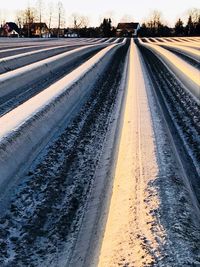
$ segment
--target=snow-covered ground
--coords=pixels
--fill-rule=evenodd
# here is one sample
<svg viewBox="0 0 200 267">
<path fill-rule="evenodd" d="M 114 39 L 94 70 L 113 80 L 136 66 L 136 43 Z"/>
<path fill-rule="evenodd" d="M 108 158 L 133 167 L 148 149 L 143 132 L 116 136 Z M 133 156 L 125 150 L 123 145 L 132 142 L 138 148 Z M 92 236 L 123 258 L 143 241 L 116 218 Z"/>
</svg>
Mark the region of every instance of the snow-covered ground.
<svg viewBox="0 0 200 267">
<path fill-rule="evenodd" d="M 128 93 L 118 157 L 109 213 L 99 258 L 98 266 L 181 266 L 198 266 L 200 263 L 200 252 L 199 248 L 200 240 L 199 222 L 200 223 L 199 205 L 190 186 L 190 182 L 185 172 L 174 144 L 173 137 L 170 132 L 167 125 L 162 112 L 153 91 L 153 86 L 149 79 L 147 70 L 142 59 L 142 56 L 135 45 L 132 45 L 130 60 L 130 67 Z"/>
<path fill-rule="evenodd" d="M 164 60 L 164 61 L 169 67 L 177 76 L 182 82 L 186 86 L 186 90 L 189 90 L 194 96 L 199 103 L 200 95 L 200 87 L 199 70 L 172 52 L 156 44 L 145 43 L 142 45 L 146 46 L 151 49 L 156 53 L 157 53 L 160 58 Z M 198 52 L 196 53 L 199 54 L 195 56 L 197 56 L 196 60 L 200 57 L 200 53 Z"/>
<path fill-rule="evenodd" d="M 199 68 L 194 61 L 192 54 L 198 55 L 199 38 L 144 38 L 130 42 L 119 38 L 87 39 L 20 40 L 16 39 L 0 39 L 0 61 L 11 64 L 0 76 L 0 80 L 29 68 L 27 83 L 20 87 L 20 78 L 12 94 L 0 98 L 0 187 L 0 266 L 34 266 L 79 267 L 98 266 L 105 267 L 126 266 L 137 267 L 156 266 L 183 267 L 200 265 L 200 168 L 200 95 L 192 90 L 196 82 L 199 86 Z M 45 62 L 58 62 L 60 58 L 66 58 L 62 64 L 43 75 L 39 68 Z M 34 66 L 37 71 L 37 80 L 31 71 Z M 68 55 L 74 55 L 70 61 Z M 13 62 L 20 62 L 15 67 Z"/>
</svg>

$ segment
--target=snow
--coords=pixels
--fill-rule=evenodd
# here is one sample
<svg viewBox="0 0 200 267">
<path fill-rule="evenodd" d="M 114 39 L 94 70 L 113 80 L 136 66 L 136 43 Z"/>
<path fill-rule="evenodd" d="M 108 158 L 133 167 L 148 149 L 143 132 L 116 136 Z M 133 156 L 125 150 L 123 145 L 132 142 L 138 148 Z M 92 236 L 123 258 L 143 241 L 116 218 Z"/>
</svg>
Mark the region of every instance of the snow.
<svg viewBox="0 0 200 267">
<path fill-rule="evenodd" d="M 128 91 L 123 122 L 122 131 L 114 180 L 113 190 L 108 217 L 100 254 L 98 266 L 115 266 L 119 265 L 128 266 L 144 266 L 141 264 L 144 260 L 146 264 L 151 261 L 151 256 L 140 247 L 139 231 L 142 230 L 142 236 L 146 234 L 155 247 L 157 246 L 149 229 L 145 224 L 153 219 L 150 213 L 147 214 L 147 209 L 145 207 L 144 199 L 145 189 L 150 181 L 155 179 L 158 172 L 154 149 L 153 139 L 151 138 L 153 134 L 151 124 L 149 111 L 147 108 L 147 99 L 145 93 L 145 88 L 143 75 L 136 46 L 131 42 L 130 61 Z M 160 201 L 154 197 L 153 203 L 151 208 L 156 208 Z M 143 162 L 145 153 L 147 158 L 151 159 L 148 164 Z M 148 172 L 148 177 L 144 176 L 143 170 L 148 166 L 145 172 Z"/>
<path fill-rule="evenodd" d="M 118 43 L 120 39 L 121 38 L 117 38 L 111 43 Z"/>
<path fill-rule="evenodd" d="M 36 266 L 65 266 L 62 263 L 62 255 L 65 262 L 70 249 L 70 244 L 73 240 L 74 230 L 77 226 L 75 221 L 72 226 L 72 233 L 66 233 L 66 221 L 62 222 L 62 216 L 67 214 L 68 208 L 70 214 L 70 199 L 77 198 L 82 206 L 81 200 L 86 198 L 89 193 L 87 184 L 92 182 L 95 170 L 98 166 L 99 156 L 103 155 L 103 161 L 102 172 L 107 184 L 107 172 L 110 168 L 110 160 L 102 152 L 102 147 L 109 151 L 110 154 L 114 153 L 111 146 L 115 141 L 115 131 L 118 126 L 118 120 L 114 121 L 120 113 L 121 108 L 117 101 L 114 111 L 115 100 L 118 94 L 123 95 L 124 91 L 122 86 L 127 80 L 121 81 L 121 72 L 124 60 L 123 54 L 119 50 L 114 54 L 121 56 L 116 58 L 112 58 L 114 64 L 110 65 L 110 73 L 104 73 L 103 77 L 99 77 L 94 89 L 82 109 L 77 112 L 74 120 L 70 123 L 63 126 L 63 130 L 58 130 L 58 139 L 54 137 L 54 142 L 49 144 L 50 148 L 46 148 L 42 151 L 37 159 L 37 162 L 33 164 L 30 171 L 27 176 L 24 175 L 21 183 L 16 186 L 16 193 L 12 200 L 13 205 L 11 211 L 8 206 L 6 214 L 11 217 L 7 226 L 1 224 L 4 219 L 0 220 L 0 231 L 11 229 L 11 234 L 8 233 L 6 252 L 4 248 L 0 258 L 4 263 L 6 259 L 12 264 L 26 265 L 26 261 Z M 39 226 L 43 234 L 48 229 L 48 236 L 41 235 L 37 236 L 38 231 L 32 231 L 33 228 L 38 230 L 41 217 L 46 216 L 45 225 Z M 110 62 L 113 49 L 106 56 L 104 62 L 106 67 L 108 61 Z M 17 252 L 14 261 L 9 257 L 13 251 Z M 13 232 L 14 228 L 19 237 L 13 241 Z M 98 173 L 96 178 L 98 183 L 104 183 L 100 178 Z M 79 188 L 84 188 L 84 192 L 77 195 Z M 58 199 L 52 196 L 58 190 L 59 194 Z M 109 137 L 109 142 L 104 145 L 105 136 Z M 29 239 L 34 240 L 34 244 L 26 243 Z M 111 125 L 112 135 L 106 129 Z M 77 216 L 78 218 L 84 210 L 79 210 Z M 89 81 L 91 82 L 94 77 L 94 71 Z M 48 205 L 53 213 L 50 214 L 48 210 Z M 70 158 L 70 154 L 75 155 L 74 159 Z M 44 150 L 49 152 L 44 155 Z M 62 248 L 63 242 L 66 249 Z M 63 236 L 59 235 L 63 230 Z M 42 214 L 37 213 L 41 210 Z M 125 75 L 126 77 L 126 70 L 124 70 Z M 115 129 L 112 128 L 115 124 Z"/>
<path fill-rule="evenodd" d="M 0 176 L 1 192 L 4 190 L 8 182 L 12 182 L 12 176 L 16 174 L 20 169 L 25 167 L 36 153 L 41 149 L 42 144 L 47 142 L 53 133 L 62 122 L 67 119 L 70 115 L 80 104 L 84 98 L 90 91 L 97 78 L 107 65 L 115 50 L 120 45 L 116 44 L 113 44 L 97 53 L 96 55 L 69 74 L 20 106 L 0 118 L 0 125 L 2 125 L 0 132 L 0 148 L 1 152 L 0 165 Z M 20 154 L 18 155 L 18 150 L 20 150 Z M 18 157 L 15 156 L 17 152 Z"/>
<path fill-rule="evenodd" d="M 174 44 L 168 43 L 169 44 L 164 43 L 163 45 L 163 43 L 159 43 L 159 45 L 161 45 L 165 47 L 174 48 L 178 51 L 185 52 L 186 55 L 190 55 L 190 56 L 198 61 L 199 61 L 200 55 L 200 51 L 197 50 L 190 47 L 188 47 L 182 46 L 178 44 Z"/>
<path fill-rule="evenodd" d="M 45 48 L 39 50 L 35 50 L 28 52 L 22 53 L 15 55 L 13 55 L 6 57 L 0 59 L 0 64 L 4 62 L 5 61 L 7 61 L 15 59 L 22 57 L 29 56 L 34 54 L 34 55 L 39 53 L 44 52 L 55 50 L 59 48 L 62 48 L 72 46 L 78 44 L 76 43 L 71 43 L 73 44 L 59 45 L 58 47 L 58 45 Z M 16 47 L 15 49 L 12 50 L 16 51 Z M 0 54 L 2 51 L 3 50 L 0 50 Z"/>
<path fill-rule="evenodd" d="M 109 212 L 101 248 L 98 267 L 111 266 L 159 266 L 163 267 L 168 266 L 186 266 L 200 264 L 199 259 L 199 212 L 192 200 L 192 196 L 188 192 L 188 188 L 183 184 L 184 176 L 184 172 L 180 167 L 177 157 L 179 157 L 174 150 L 173 140 L 167 128 L 157 101 L 156 101 L 152 92 L 152 86 L 147 71 L 144 66 L 142 61 L 142 57 L 138 52 L 137 48 L 132 43 L 131 48 L 128 94 L 127 97 L 122 131 L 116 168 Z"/>
<path fill-rule="evenodd" d="M 5 136 L 9 134 L 12 130 L 16 129 L 23 123 L 30 118 L 45 106 L 56 99 L 60 95 L 75 83 L 79 81 L 85 74 L 93 68 L 93 66 L 113 48 L 113 45 L 101 51 L 90 60 L 79 67 L 62 79 L 55 83 L 51 86 L 39 94 L 29 100 L 17 108 L 7 114 L 0 119 L 0 124 L 4 126 L 0 130 L 0 140 Z M 85 48 L 77 48 L 75 52 L 71 51 L 64 53 L 67 55 L 72 53 L 76 53 L 81 50 Z M 33 69 L 32 65 L 36 64 L 35 68 L 41 65 L 41 63 L 34 63 L 29 67 L 25 66 L 26 69 Z M 55 56 L 55 60 L 61 57 Z M 45 64 L 47 60 L 44 61 L 43 64 Z M 14 121 L 12 120 L 13 116 L 15 119 Z M 20 74 L 22 71 L 20 69 Z"/>
<path fill-rule="evenodd" d="M 25 48 L 34 48 L 32 49 L 39 47 L 38 45 L 24 46 L 23 45 L 17 48 L 11 48 L 13 47 L 5 49 L 1 50 L 0 51 L 0 55 L 2 53 L 15 51 L 27 49 Z"/>
<path fill-rule="evenodd" d="M 197 39 L 193 40 L 192 40 L 187 37 L 184 37 L 190 42 L 188 42 L 181 38 L 177 38 L 177 36 L 174 40 L 174 38 L 168 38 L 170 37 L 166 38 L 161 37 L 158 39 L 160 39 L 164 42 L 161 42 L 155 38 L 150 38 L 154 40 L 156 42 L 154 42 L 148 38 L 142 38 L 144 39 L 148 42 L 146 43 L 152 43 L 160 45 L 164 45 L 162 44 L 164 43 L 171 46 L 176 46 L 185 48 L 189 47 L 188 48 L 198 49 L 199 47 L 199 41 Z M 180 41 L 177 41 L 178 40 Z"/>
<path fill-rule="evenodd" d="M 88 50 L 88 51 L 92 51 L 92 49 L 96 49 L 97 45 L 89 45 L 81 47 L 80 47 L 70 51 L 65 52 L 61 54 L 54 56 L 50 58 L 44 59 L 38 62 L 33 63 L 6 73 L 0 75 L 0 97 L 5 96 L 11 93 L 21 87 L 22 87 L 35 80 L 40 76 L 45 75 L 43 74 L 49 73 L 58 67 L 63 65 L 65 63 L 69 62 L 72 58 L 80 56 Z"/>
<path fill-rule="evenodd" d="M 174 43 L 168 42 L 163 38 L 161 39 L 165 41 L 165 43 L 161 42 L 158 41 L 159 40 L 153 39 L 157 41 L 156 42 L 153 42 L 147 38 L 145 38 L 147 41 L 147 43 L 159 45 L 166 47 L 167 47 L 171 48 L 169 47 L 176 48 L 178 50 L 186 52 L 188 54 L 198 60 L 199 60 L 200 54 L 200 52 L 197 50 L 193 48 L 191 48 L 191 41 L 190 43 L 186 42 L 184 44 L 179 42 Z"/>
<path fill-rule="evenodd" d="M 141 266 L 198 266 L 200 262 L 200 232 L 199 207 L 173 140 L 176 137 L 171 135 L 155 93 L 141 54 L 132 39 L 129 57 L 129 71 L 123 68 L 123 79 L 120 83 L 120 92 L 112 113 L 105 112 L 102 116 L 108 120 L 109 128 L 107 132 L 96 134 L 95 128 L 100 126 L 101 118 L 100 114 L 96 113 L 97 120 L 91 136 L 87 137 L 88 143 L 79 143 L 79 150 L 75 147 L 78 159 L 68 174 L 73 183 L 64 188 L 56 176 L 58 170 L 76 139 L 87 115 L 88 110 L 94 104 L 92 100 L 80 113 L 80 108 L 84 102 L 84 98 L 88 99 L 92 86 L 110 61 L 116 50 L 122 44 L 112 44 L 102 50 L 92 58 L 69 74 L 20 106 L 0 118 L 0 150 L 1 154 L 0 163 L 0 193 L 3 194 L 15 178 L 16 174 L 22 177 L 23 170 L 28 167 L 30 162 L 40 153 L 37 159 L 39 163 L 46 152 L 45 146 L 57 130 L 60 134 L 60 129 L 72 115 L 72 111 L 80 117 L 78 123 L 71 127 L 72 131 L 66 131 L 54 146 L 49 154 L 44 157 L 44 169 L 40 166 L 35 171 L 35 177 L 40 178 L 39 188 L 33 176 L 32 169 L 24 181 L 17 187 L 16 196 L 13 202 L 19 209 L 15 215 L 15 211 L 5 220 L 0 220 L 0 231 L 7 229 L 7 222 L 10 230 L 7 245 L 8 252 L 7 263 L 18 260 L 22 255 L 18 255 L 22 251 L 26 252 L 24 258 L 30 256 L 33 266 L 98 266 Z M 31 245 L 24 242 L 30 239 L 20 236 L 23 222 L 34 219 L 38 208 L 42 210 L 45 199 L 43 194 L 59 187 L 59 193 L 64 195 L 63 202 L 53 207 L 51 215 L 45 214 L 47 220 L 43 230 L 47 229 L 55 215 L 63 215 L 69 206 L 68 201 L 75 196 L 81 196 L 74 193 L 75 183 L 79 184 L 87 182 L 87 173 L 95 172 L 93 186 L 90 191 L 84 190 L 83 198 L 87 195 L 87 201 L 79 211 L 77 216 L 83 216 L 79 224 L 80 229 L 77 241 L 72 231 L 65 242 L 66 248 L 60 255 L 57 250 L 51 251 L 52 247 L 59 250 L 56 243 L 59 238 L 55 226 L 51 242 L 47 243 L 48 238 L 44 235 L 36 237 L 35 245 L 36 251 L 29 251 Z M 191 80 L 189 73 L 192 69 L 164 49 L 151 44 L 141 43 L 151 49 L 180 77 L 177 69 L 182 71 L 184 79 Z M 16 259 L 13 244 L 9 238 L 20 237 L 23 242 Z M 75 248 L 70 263 L 66 265 L 66 260 L 73 248 Z M 123 94 L 126 96 L 124 105 L 122 100 Z M 101 240 L 103 240 L 101 249 L 99 248 Z M 107 227 L 103 233 L 105 222 Z M 20 220 L 12 223 L 15 218 Z M 91 139 L 96 141 L 91 145 Z M 87 264 L 92 259 L 92 265 Z M 112 175 L 114 179 L 112 189 Z M 51 185 L 55 181 L 57 186 Z M 86 206 L 86 214 L 83 213 Z M 39 254 L 39 248 L 43 254 Z M 0 239 L 3 245 L 4 240 Z"/>
<path fill-rule="evenodd" d="M 141 44 L 150 49 L 160 57 L 169 67 L 174 73 L 182 82 L 186 87 L 194 96 L 199 103 L 200 95 L 200 87 L 199 70 L 189 64 L 171 52 L 159 46 L 147 43 L 143 43 L 140 41 Z"/>
<path fill-rule="evenodd" d="M 127 96 L 127 90 L 124 89 L 127 87 L 129 68 L 129 51 L 126 56 L 121 82 L 120 82 L 118 95 L 111 114 L 109 114 L 109 119 L 110 123 L 102 149 L 101 156 L 95 174 L 90 194 L 86 204 L 86 208 L 74 249 L 67 263 L 65 258 L 63 261 L 65 264 L 59 264 L 62 266 L 97 266 L 98 262 L 98 256 L 105 225 L 107 220 L 107 215 L 109 210 L 109 206 L 117 157 L 123 121 L 123 116 L 125 105 L 125 100 Z"/>
<path fill-rule="evenodd" d="M 93 48 L 94 44 L 90 42 L 78 42 L 74 42 L 62 45 L 60 45 L 62 44 L 53 45 L 53 43 L 51 47 L 43 48 L 39 50 L 31 49 L 31 51 L 15 55 L 9 54 L 8 53 L 6 57 L 0 59 L 0 74 L 3 73 L 10 72 L 15 69 L 19 68 L 26 65 L 30 65 L 31 63 L 38 62 L 47 58 L 51 58 L 57 54 L 62 54 L 66 52 L 67 51 L 79 48 L 81 46 L 91 45 Z"/>
<path fill-rule="evenodd" d="M 39 50 L 34 50 L 36 48 L 41 47 L 37 45 L 33 45 L 24 47 L 24 46 L 17 48 L 12 48 L 4 50 L 0 50 L 0 56 L 1 54 L 2 53 L 9 52 L 13 53 L 12 52 L 19 50 L 23 50 L 27 48 L 28 48 L 32 49 L 33 51 L 22 53 L 15 55 L 8 56 L 0 59 L 0 64 L 2 61 L 6 61 L 14 59 L 21 57 L 29 56 L 30 55 L 39 53 L 52 50 L 59 48 L 72 46 L 79 45 L 87 45 L 91 43 L 92 45 L 92 40 L 90 40 L 86 42 L 86 40 L 82 40 L 78 41 L 74 41 L 68 42 L 66 40 L 65 44 L 64 42 L 59 43 L 57 42 L 52 44 L 51 47 L 47 47 L 45 46 L 49 46 L 49 44 L 47 45 L 42 45 L 46 48 L 43 48 Z"/>
<path fill-rule="evenodd" d="M 48 64 L 52 62 L 57 61 L 62 58 L 71 54 L 77 53 L 77 52 L 91 46 L 86 46 L 84 47 L 80 47 L 72 51 L 68 51 L 60 55 L 57 55 L 51 58 L 48 58 L 43 60 L 39 62 L 34 63 L 29 65 L 27 65 L 19 69 L 14 70 L 8 73 L 2 74 L 0 77 L 0 82 L 2 83 L 12 78 L 16 78 L 17 76 L 21 75 L 26 72 L 30 71 L 42 66 L 42 67 L 46 64 Z"/>
<path fill-rule="evenodd" d="M 198 40 L 197 42 L 195 41 L 190 40 L 190 42 L 182 42 L 184 41 L 180 42 L 179 42 L 173 39 L 174 38 L 168 38 L 173 41 L 173 44 L 181 46 L 190 47 L 199 48 Z"/>
</svg>

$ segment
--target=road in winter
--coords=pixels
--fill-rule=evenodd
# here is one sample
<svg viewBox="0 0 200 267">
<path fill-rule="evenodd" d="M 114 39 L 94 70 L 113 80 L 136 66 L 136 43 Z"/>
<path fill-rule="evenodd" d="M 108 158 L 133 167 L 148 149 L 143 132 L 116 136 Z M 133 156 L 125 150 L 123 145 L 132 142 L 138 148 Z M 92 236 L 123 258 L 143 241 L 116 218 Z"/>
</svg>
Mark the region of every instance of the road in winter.
<svg viewBox="0 0 200 267">
<path fill-rule="evenodd" d="M 34 39 L 0 39 L 0 242 L 0 266 L 99 266 L 103 267 L 118 266 L 172 266 L 176 267 L 200 265 L 200 168 L 200 106 L 199 37 L 188 38 L 177 38 L 105 39 Z"/>
</svg>

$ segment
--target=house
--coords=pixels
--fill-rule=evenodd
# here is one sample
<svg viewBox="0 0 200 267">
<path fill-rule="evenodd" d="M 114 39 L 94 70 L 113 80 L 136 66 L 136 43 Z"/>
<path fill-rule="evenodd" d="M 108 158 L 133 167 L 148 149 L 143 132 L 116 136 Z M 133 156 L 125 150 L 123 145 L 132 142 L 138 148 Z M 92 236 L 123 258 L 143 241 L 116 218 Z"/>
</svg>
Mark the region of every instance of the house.
<svg viewBox="0 0 200 267">
<path fill-rule="evenodd" d="M 75 38 L 79 37 L 79 34 L 75 31 L 73 29 L 67 28 L 52 28 L 50 32 L 51 32 L 51 37 L 58 38 L 56 37 L 63 38 Z"/>
<path fill-rule="evenodd" d="M 11 22 L 7 22 L 3 25 L 1 33 L 1 36 L 6 37 L 19 37 L 20 30 L 19 29 L 17 25 L 15 24 L 17 23 Z"/>
<path fill-rule="evenodd" d="M 66 30 L 65 28 L 52 28 L 51 27 L 50 32 L 51 37 L 56 38 L 64 38 L 64 37 Z"/>
<path fill-rule="evenodd" d="M 30 23 L 24 24 L 22 31 L 25 38 L 26 37 L 39 37 L 48 38 L 49 36 L 49 30 L 46 24 L 47 23 L 40 22 L 42 23 Z"/>
<path fill-rule="evenodd" d="M 78 38 L 79 36 L 79 34 L 77 33 L 78 32 L 73 29 L 67 29 L 65 33 L 64 37 L 71 38 Z"/>
<path fill-rule="evenodd" d="M 116 35 L 119 37 L 132 37 L 137 36 L 138 32 L 139 28 L 140 30 L 140 25 L 139 23 L 135 23 L 131 22 L 132 23 L 119 23 L 116 30 Z"/>
<path fill-rule="evenodd" d="M 0 37 L 4 36 L 3 35 L 3 27 L 4 26 L 0 25 Z"/>
</svg>

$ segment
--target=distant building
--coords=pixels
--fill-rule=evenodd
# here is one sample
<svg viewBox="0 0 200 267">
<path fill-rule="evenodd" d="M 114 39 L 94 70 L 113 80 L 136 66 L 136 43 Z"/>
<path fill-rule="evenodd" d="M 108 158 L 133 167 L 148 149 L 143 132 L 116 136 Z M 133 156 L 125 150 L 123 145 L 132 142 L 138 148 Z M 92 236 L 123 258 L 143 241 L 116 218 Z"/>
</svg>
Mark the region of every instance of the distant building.
<svg viewBox="0 0 200 267">
<path fill-rule="evenodd" d="M 71 38 L 78 38 L 79 36 L 79 34 L 73 29 L 67 29 L 65 33 L 64 37 Z"/>
<path fill-rule="evenodd" d="M 20 30 L 19 29 L 17 25 L 15 24 L 17 23 L 11 22 L 6 22 L 3 26 L 1 30 L 1 36 L 6 37 L 19 37 Z"/>
<path fill-rule="evenodd" d="M 79 34 L 73 29 L 67 28 L 63 28 L 57 29 L 59 28 L 53 28 L 49 31 L 51 32 L 51 37 L 58 38 L 56 37 L 63 38 L 75 38 L 79 37 Z"/>
<path fill-rule="evenodd" d="M 24 37 L 41 37 L 45 38 L 49 37 L 49 30 L 46 24 L 46 23 L 41 22 L 43 23 L 30 23 L 24 24 L 22 31 Z"/>
<path fill-rule="evenodd" d="M 135 23 L 131 22 L 132 23 L 119 23 L 116 30 L 116 35 L 119 37 L 132 37 L 137 36 L 138 32 L 139 28 L 140 30 L 140 25 L 139 23 Z"/>
<path fill-rule="evenodd" d="M 3 27 L 4 26 L 0 25 L 0 37 L 4 36 L 3 35 Z"/>
<path fill-rule="evenodd" d="M 64 38 L 65 36 L 64 37 L 66 30 L 65 28 L 52 28 L 51 27 L 50 32 L 51 37 L 56 38 Z"/>
</svg>

